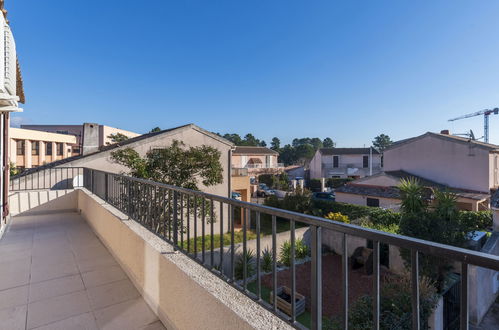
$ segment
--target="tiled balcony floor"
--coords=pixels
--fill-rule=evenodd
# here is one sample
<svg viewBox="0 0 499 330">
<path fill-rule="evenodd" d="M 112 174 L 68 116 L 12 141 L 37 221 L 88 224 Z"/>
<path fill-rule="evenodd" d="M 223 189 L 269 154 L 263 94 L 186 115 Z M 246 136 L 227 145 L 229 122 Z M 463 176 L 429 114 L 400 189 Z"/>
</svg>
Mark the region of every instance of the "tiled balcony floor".
<svg viewBox="0 0 499 330">
<path fill-rule="evenodd" d="M 62 213 L 57 214 L 30 216 L 18 216 L 14 218 L 0 242 L 0 329 L 58 329 L 62 330 L 71 329 L 165 329 L 154 313 L 150 309 L 116 261 L 92 231 L 83 218 L 75 213 Z"/>
</svg>

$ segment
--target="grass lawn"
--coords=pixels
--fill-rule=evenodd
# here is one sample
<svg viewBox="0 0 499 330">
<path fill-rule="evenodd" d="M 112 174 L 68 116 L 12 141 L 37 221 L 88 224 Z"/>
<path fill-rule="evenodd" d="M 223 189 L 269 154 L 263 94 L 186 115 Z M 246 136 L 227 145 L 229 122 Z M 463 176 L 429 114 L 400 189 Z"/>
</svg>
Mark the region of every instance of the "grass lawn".
<svg viewBox="0 0 499 330">
<path fill-rule="evenodd" d="M 198 241 L 197 242 L 197 252 L 202 251 L 202 247 L 203 241 L 201 235 L 195 239 L 191 238 L 189 241 L 189 253 L 194 252 L 194 240 Z M 234 244 L 243 243 L 243 230 L 234 233 Z M 223 236 L 223 241 L 224 247 L 230 246 L 231 242 L 231 233 L 225 233 Z M 205 243 L 204 241 L 205 250 L 211 250 L 211 235 L 205 235 Z M 217 234 L 213 235 L 214 241 L 214 248 L 216 249 L 220 247 L 220 241 L 221 235 Z M 249 240 L 256 239 L 257 235 L 253 231 L 247 230 L 247 241 Z M 188 243 L 187 240 L 183 242 L 183 249 L 187 250 Z"/>
<path fill-rule="evenodd" d="M 261 233 L 264 235 L 272 235 L 272 217 L 268 215 L 262 215 L 260 223 Z M 276 220 L 276 232 L 278 233 L 288 231 L 290 230 L 290 221 L 287 219 L 277 217 Z M 295 228 L 299 228 L 307 226 L 306 224 L 298 222 L 295 222 Z"/>
</svg>

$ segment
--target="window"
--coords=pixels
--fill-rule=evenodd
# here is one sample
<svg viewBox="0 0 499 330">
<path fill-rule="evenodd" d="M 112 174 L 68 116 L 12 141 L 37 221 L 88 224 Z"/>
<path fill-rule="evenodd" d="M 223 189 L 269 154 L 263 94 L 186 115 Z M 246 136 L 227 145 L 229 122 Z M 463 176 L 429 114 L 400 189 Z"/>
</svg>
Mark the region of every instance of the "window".
<svg viewBox="0 0 499 330">
<path fill-rule="evenodd" d="M 339 156 L 333 156 L 333 168 L 338 168 L 339 166 Z"/>
<path fill-rule="evenodd" d="M 58 156 L 62 156 L 63 154 L 63 147 L 64 149 L 63 143 L 56 143 L 56 151 Z"/>
<path fill-rule="evenodd" d="M 367 198 L 366 205 L 372 207 L 379 207 L 379 199 L 373 198 Z"/>
<path fill-rule="evenodd" d="M 369 167 L 369 156 L 363 156 L 363 167 L 365 168 Z"/>
<path fill-rule="evenodd" d="M 40 142 L 38 141 L 31 141 L 31 154 L 34 156 L 38 156 L 39 154 L 39 150 Z"/>
<path fill-rule="evenodd" d="M 46 145 L 45 154 L 49 156 L 53 155 L 52 154 L 53 147 L 53 143 L 51 142 L 47 142 L 45 143 Z"/>
<path fill-rule="evenodd" d="M 16 142 L 16 155 L 24 155 L 25 147 L 25 141 L 23 140 L 19 140 L 17 141 Z"/>
</svg>

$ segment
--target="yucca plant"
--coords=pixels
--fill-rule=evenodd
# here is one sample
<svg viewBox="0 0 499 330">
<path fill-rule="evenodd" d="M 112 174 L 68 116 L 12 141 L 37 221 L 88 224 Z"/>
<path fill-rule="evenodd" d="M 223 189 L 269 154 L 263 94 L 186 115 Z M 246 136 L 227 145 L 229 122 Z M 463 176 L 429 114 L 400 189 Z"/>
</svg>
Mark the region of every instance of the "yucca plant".
<svg viewBox="0 0 499 330">
<path fill-rule="evenodd" d="M 401 179 L 400 183 L 398 187 L 400 191 L 402 200 L 400 210 L 401 208 L 402 213 L 411 214 L 418 214 L 423 213 L 426 209 L 426 204 L 425 199 L 423 195 L 424 190 L 420 183 L 418 179 L 413 177 L 410 177 L 406 179 Z"/>
<path fill-rule="evenodd" d="M 272 250 L 265 248 L 262 253 L 262 262 L 261 267 L 264 272 L 268 272 L 272 271 L 272 260 L 273 262 Z"/>
</svg>

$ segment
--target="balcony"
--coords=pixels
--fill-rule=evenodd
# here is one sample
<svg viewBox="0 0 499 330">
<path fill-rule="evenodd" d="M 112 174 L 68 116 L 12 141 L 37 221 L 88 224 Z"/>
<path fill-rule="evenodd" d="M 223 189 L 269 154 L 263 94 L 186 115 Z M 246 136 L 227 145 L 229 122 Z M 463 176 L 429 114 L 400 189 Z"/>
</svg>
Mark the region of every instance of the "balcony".
<svg viewBox="0 0 499 330">
<path fill-rule="evenodd" d="M 27 312 L 27 328 L 62 322 L 94 321 L 101 328 L 134 328 L 124 321 L 137 315 L 150 315 L 144 322 L 160 326 L 155 316 L 168 328 L 198 329 L 273 328 L 306 327 L 319 330 L 334 320 L 340 328 L 347 328 L 352 305 L 363 295 L 373 297 L 371 315 L 364 320 L 378 326 L 384 316 L 382 301 L 387 275 L 404 265 L 400 257 L 400 247 L 409 251 L 410 303 L 404 321 L 408 328 L 419 329 L 423 322 L 420 301 L 420 277 L 419 258 L 429 255 L 453 261 L 458 278 L 456 328 L 466 329 L 474 317 L 483 287 L 475 275 L 481 272 L 492 278 L 499 269 L 499 257 L 492 255 L 368 229 L 311 216 L 277 209 L 106 172 L 80 168 L 57 168 L 35 172 L 11 180 L 11 207 L 15 216 L 0 243 L 0 256 L 13 262 L 24 254 L 32 262 L 19 265 L 8 273 L 9 279 L 0 283 L 15 288 L 34 285 L 47 279 L 44 274 L 53 272 L 67 274 L 60 257 L 55 267 L 49 252 L 55 250 L 68 260 L 68 272 L 83 279 L 84 293 L 78 298 L 74 292 L 51 299 L 59 304 L 38 304 L 29 297 L 19 303 L 8 319 L 22 321 Z M 122 280 L 126 289 L 94 290 L 85 284 L 87 271 L 114 267 L 115 273 L 128 276 Z M 358 246 L 368 247 L 370 242 L 371 263 L 359 270 L 352 267 L 351 257 Z M 289 291 L 289 307 L 283 307 L 284 296 L 269 294 L 280 290 L 285 286 Z M 300 238 L 309 248 L 309 254 L 302 258 L 298 248 Z M 141 306 L 140 313 L 131 307 L 120 308 L 133 299 Z M 382 266 L 381 257 L 387 252 L 391 255 L 389 268 Z M 286 240 L 289 245 L 289 258 L 285 261 L 281 258 Z M 67 295 L 78 301 L 78 308 L 64 302 Z M 39 253 L 45 253 L 44 258 L 35 266 L 35 260 Z M 241 232 L 235 229 L 235 220 L 243 223 Z M 102 278 L 113 278 L 110 272 L 103 270 Z M 99 310 L 107 308 L 113 311 L 106 314 Z M 85 268 L 101 261 L 94 269 Z M 61 291 L 64 285 L 53 285 Z M 96 280 L 102 289 L 106 285 Z"/>
<path fill-rule="evenodd" d="M 271 169 L 280 168 L 284 168 L 284 164 L 282 163 L 270 164 L 256 163 L 254 164 L 247 164 L 243 167 L 249 169 Z"/>
</svg>

